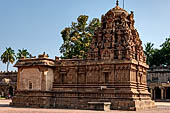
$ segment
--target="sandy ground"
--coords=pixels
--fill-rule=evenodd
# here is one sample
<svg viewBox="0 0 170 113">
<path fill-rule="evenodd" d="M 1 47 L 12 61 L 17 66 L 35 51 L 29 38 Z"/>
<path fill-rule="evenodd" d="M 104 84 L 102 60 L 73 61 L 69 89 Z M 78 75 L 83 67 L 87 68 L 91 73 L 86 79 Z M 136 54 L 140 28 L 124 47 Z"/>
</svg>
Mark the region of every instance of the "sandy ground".
<svg viewBox="0 0 170 113">
<path fill-rule="evenodd" d="M 83 110 L 76 110 L 60 109 L 44 109 L 28 108 L 18 108 L 10 107 L 8 106 L 11 101 L 12 100 L 0 100 L 0 113 L 170 113 L 170 102 L 156 102 L 156 106 L 158 107 L 152 109 L 137 111 L 120 111 L 116 110 L 106 111 L 108 112 L 104 111 L 99 111 Z"/>
</svg>

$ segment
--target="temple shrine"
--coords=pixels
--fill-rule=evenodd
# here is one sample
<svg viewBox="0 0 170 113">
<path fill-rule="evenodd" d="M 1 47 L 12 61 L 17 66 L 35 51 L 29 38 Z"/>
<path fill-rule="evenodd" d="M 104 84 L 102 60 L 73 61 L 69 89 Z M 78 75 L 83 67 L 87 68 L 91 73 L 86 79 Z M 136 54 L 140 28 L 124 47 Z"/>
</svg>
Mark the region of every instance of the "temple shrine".
<svg viewBox="0 0 170 113">
<path fill-rule="evenodd" d="M 119 3 L 117 0 L 116 7 L 108 11 L 105 15 L 102 15 L 101 22 L 102 25 L 96 31 L 87 54 L 87 59 L 59 59 L 57 56 L 54 60 L 48 58 L 48 55 L 44 54 L 38 56 L 38 58 L 24 59 L 20 59 L 15 65 L 15 67 L 18 67 L 17 86 L 16 94 L 13 98 L 11 105 L 13 106 L 28 107 L 33 107 L 74 109 L 78 109 L 109 110 L 138 110 L 142 109 L 155 107 L 154 103 L 151 99 L 151 95 L 148 91 L 146 78 L 148 66 L 146 63 L 146 58 L 143 52 L 142 41 L 140 40 L 138 31 L 134 28 L 134 12 L 129 13 L 125 10 L 119 7 Z"/>
</svg>

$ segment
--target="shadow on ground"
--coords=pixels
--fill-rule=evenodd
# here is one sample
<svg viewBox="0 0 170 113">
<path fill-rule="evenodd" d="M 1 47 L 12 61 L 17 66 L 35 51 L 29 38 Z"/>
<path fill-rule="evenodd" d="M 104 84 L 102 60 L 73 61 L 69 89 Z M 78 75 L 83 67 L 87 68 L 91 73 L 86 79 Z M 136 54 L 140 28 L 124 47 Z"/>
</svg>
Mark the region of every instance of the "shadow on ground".
<svg viewBox="0 0 170 113">
<path fill-rule="evenodd" d="M 0 107 L 9 107 L 9 104 L 0 104 Z"/>
</svg>

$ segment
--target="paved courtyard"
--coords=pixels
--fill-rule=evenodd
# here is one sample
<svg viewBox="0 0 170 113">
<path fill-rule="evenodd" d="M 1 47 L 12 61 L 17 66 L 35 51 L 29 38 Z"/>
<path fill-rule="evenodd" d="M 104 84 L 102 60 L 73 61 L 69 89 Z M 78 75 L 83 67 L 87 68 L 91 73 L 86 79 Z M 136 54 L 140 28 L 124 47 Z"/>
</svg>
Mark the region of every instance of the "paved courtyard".
<svg viewBox="0 0 170 113">
<path fill-rule="evenodd" d="M 102 111 L 98 111 L 82 110 L 75 110 L 59 109 L 43 109 L 27 108 L 16 108 L 10 107 L 8 106 L 11 101 L 12 100 L 0 100 L 0 113 L 170 113 L 170 102 L 156 102 L 157 107 L 152 109 L 147 110 L 135 111 L 122 111 L 114 110 L 107 112 Z"/>
</svg>

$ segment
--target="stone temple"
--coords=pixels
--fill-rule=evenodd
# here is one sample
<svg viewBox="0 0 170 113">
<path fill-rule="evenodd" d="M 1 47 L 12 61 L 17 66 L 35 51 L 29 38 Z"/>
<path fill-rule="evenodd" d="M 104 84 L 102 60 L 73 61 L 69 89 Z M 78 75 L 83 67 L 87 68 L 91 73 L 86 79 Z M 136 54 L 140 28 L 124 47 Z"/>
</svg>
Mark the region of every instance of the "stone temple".
<svg viewBox="0 0 170 113">
<path fill-rule="evenodd" d="M 11 105 L 13 106 L 26 107 L 60 108 L 77 109 L 104 109 L 109 108 L 113 110 L 136 110 L 155 107 L 154 103 L 151 99 L 150 94 L 148 91 L 146 77 L 147 73 L 148 65 L 146 65 L 146 58 L 143 52 L 142 43 L 140 39 L 137 31 L 134 26 L 134 15 L 132 11 L 130 14 L 124 9 L 120 8 L 117 0 L 117 5 L 113 9 L 109 10 L 106 14 L 102 16 L 101 23 L 102 21 L 102 26 L 96 30 L 95 34 L 92 41 L 91 45 L 88 51 L 86 59 L 71 59 L 61 60 L 57 56 L 55 60 L 48 58 L 48 55 L 44 54 L 38 56 L 38 58 L 25 59 L 21 59 L 17 62 L 15 66 L 18 67 L 17 88 L 16 94 L 13 98 Z"/>
</svg>

